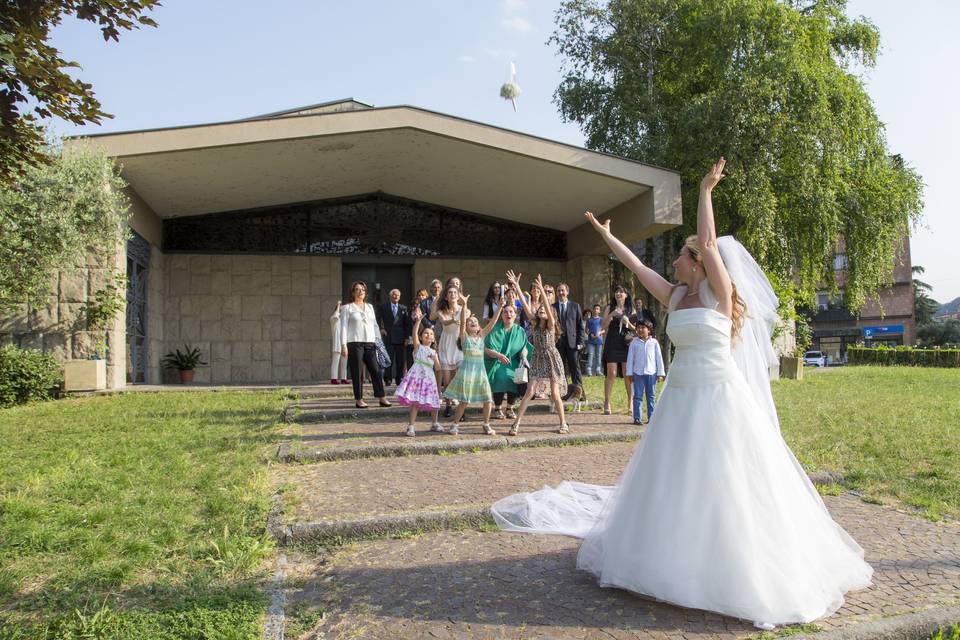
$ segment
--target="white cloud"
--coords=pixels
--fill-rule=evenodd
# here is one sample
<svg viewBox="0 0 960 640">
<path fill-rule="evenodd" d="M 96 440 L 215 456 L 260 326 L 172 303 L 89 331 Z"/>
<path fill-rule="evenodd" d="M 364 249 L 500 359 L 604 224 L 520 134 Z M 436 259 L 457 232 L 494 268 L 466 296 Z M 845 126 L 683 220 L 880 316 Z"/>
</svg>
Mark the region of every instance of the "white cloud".
<svg viewBox="0 0 960 640">
<path fill-rule="evenodd" d="M 532 30 L 532 26 L 529 21 L 524 18 L 517 16 L 506 18 L 501 21 L 501 24 L 504 28 L 521 33 L 527 33 Z"/>
<path fill-rule="evenodd" d="M 527 4 L 526 0 L 503 0 L 502 5 L 503 9 L 508 13 L 511 13 L 519 11 L 523 11 L 527 9 Z"/>
<path fill-rule="evenodd" d="M 466 55 L 462 55 L 457 58 L 457 61 L 464 63 L 472 63 L 476 62 L 476 58 L 474 56 Z"/>
<path fill-rule="evenodd" d="M 482 52 L 485 56 L 497 59 L 513 59 L 517 57 L 516 51 L 496 48 L 483 48 Z"/>
</svg>

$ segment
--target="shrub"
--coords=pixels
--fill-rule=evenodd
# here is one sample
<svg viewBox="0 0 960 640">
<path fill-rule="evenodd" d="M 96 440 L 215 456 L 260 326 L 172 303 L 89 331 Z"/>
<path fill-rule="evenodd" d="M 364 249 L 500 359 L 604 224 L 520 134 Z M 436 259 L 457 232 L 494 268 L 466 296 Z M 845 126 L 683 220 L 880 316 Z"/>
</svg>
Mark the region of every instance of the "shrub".
<svg viewBox="0 0 960 640">
<path fill-rule="evenodd" d="M 126 185 L 119 175 L 119 167 L 101 150 L 78 146 L 65 153 L 53 147 L 47 151 L 49 163 L 27 168 L 14 184 L 0 184 L 0 265 L 0 311 L 12 312 L 19 304 L 42 302 L 51 292 L 50 284 L 57 271 L 84 264 L 94 246 L 98 254 L 109 256 L 128 235 L 129 201 L 123 190 Z"/>
<path fill-rule="evenodd" d="M 951 348 L 947 349 L 933 348 L 929 349 L 900 346 L 891 348 L 883 346 L 869 348 L 860 346 L 848 347 L 847 352 L 849 364 L 857 365 L 906 366 L 939 367 L 955 368 L 960 367 L 960 348 Z"/>
<path fill-rule="evenodd" d="M 50 399 L 62 381 L 60 366 L 52 356 L 36 350 L 22 349 L 12 345 L 7 345 L 0 348 L 0 407 L 7 407 L 34 401 Z"/>
</svg>

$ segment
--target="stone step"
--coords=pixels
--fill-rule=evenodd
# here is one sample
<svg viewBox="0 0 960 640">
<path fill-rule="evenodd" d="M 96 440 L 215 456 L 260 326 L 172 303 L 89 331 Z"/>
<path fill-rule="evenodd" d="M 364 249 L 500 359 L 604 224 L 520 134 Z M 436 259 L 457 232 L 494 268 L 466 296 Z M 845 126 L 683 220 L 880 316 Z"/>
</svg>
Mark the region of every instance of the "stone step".
<svg viewBox="0 0 960 640">
<path fill-rule="evenodd" d="M 338 398 L 353 399 L 353 394 L 352 385 L 348 383 L 344 385 L 332 385 L 325 383 L 326 384 L 313 385 L 306 387 L 299 387 L 295 390 L 300 399 L 304 400 L 330 398 Z M 373 386 L 368 383 L 363 386 L 364 397 L 369 399 L 373 397 Z M 388 397 L 392 395 L 396 387 L 395 385 L 390 385 L 385 387 Z"/>
<path fill-rule="evenodd" d="M 366 409 L 357 409 L 351 394 L 350 398 L 334 398 L 330 397 L 306 399 L 291 403 L 285 410 L 283 417 L 284 421 L 304 424 L 321 422 L 348 421 L 393 421 L 398 417 L 406 417 L 410 411 L 407 407 L 394 402 L 392 407 L 380 407 L 376 398 L 366 395 L 364 401 L 370 406 Z M 527 410 L 528 413 L 549 413 L 554 409 L 548 399 L 532 401 Z M 599 402 L 588 402 L 581 405 L 581 410 L 598 411 L 603 407 Z M 480 415 L 481 406 L 471 406 L 467 411 L 467 415 Z M 565 410 L 572 412 L 574 408 L 574 403 L 565 403 Z M 388 394 L 387 399 L 393 402 L 392 395 Z M 441 421 L 444 420 L 441 409 Z"/>
<path fill-rule="evenodd" d="M 287 611 L 323 611 L 309 637 L 332 638 L 612 638 L 726 640 L 758 638 L 760 634 L 750 623 L 709 612 L 678 607 L 616 589 L 601 589 L 591 575 L 575 569 L 579 541 L 570 537 L 459 530 L 366 541 L 321 553 L 300 549 L 287 551 Z M 799 640 L 819 638 L 857 640 L 884 638 L 928 638 L 938 625 L 946 626 L 960 619 L 956 596 L 960 589 L 960 531 L 957 524 L 933 523 L 847 495 L 824 498 L 831 515 L 862 545 L 875 571 L 872 588 L 846 594 L 846 601 L 837 613 L 815 623 L 822 632 L 785 627 L 763 637 L 786 635 Z M 914 612 L 921 612 L 929 617 L 921 627 Z"/>
<path fill-rule="evenodd" d="M 299 424 L 293 422 L 287 427 L 290 440 L 278 446 L 278 457 L 285 462 L 333 461 L 346 459 L 430 454 L 540 446 L 555 446 L 610 441 L 628 441 L 637 439 L 641 432 L 624 414 L 607 416 L 597 413 L 572 413 L 566 417 L 572 433 L 563 435 L 557 433 L 558 420 L 557 415 L 543 412 L 532 412 L 525 415 L 519 436 L 505 436 L 513 421 L 507 419 L 490 421 L 497 433 L 496 437 L 482 433 L 482 416 L 469 412 L 467 421 L 459 423 L 459 436 L 429 431 L 429 415 L 420 415 L 415 438 L 404 435 L 408 415 L 393 416 L 392 422 L 378 421 L 339 423 L 328 422 Z M 449 427 L 450 421 L 441 418 L 441 423 Z"/>
</svg>

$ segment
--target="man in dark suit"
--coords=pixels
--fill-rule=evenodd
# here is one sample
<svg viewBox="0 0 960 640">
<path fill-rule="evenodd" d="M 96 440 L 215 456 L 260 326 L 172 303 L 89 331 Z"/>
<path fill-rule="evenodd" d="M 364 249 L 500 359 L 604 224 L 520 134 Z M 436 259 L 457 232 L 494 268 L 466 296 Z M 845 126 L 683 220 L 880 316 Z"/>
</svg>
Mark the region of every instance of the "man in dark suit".
<svg viewBox="0 0 960 640">
<path fill-rule="evenodd" d="M 569 300 L 569 286 L 565 283 L 561 283 L 556 288 L 557 298 L 554 307 L 562 333 L 558 340 L 557 347 L 572 378 L 572 386 L 582 388 L 582 380 L 579 363 L 579 352 L 583 349 L 585 342 L 584 326 L 580 304 Z M 573 392 L 572 388 L 566 395 L 570 396 Z"/>
<path fill-rule="evenodd" d="M 420 302 L 420 309 L 423 316 L 421 323 L 421 327 L 434 327 L 435 323 L 429 319 L 430 312 L 433 305 L 440 296 L 443 289 L 443 283 L 438 279 L 434 279 L 430 285 L 430 295 L 425 299 Z M 439 341 L 439 334 L 437 334 L 434 339 Z"/>
<path fill-rule="evenodd" d="M 391 381 L 399 384 L 407 368 L 405 341 L 411 335 L 412 323 L 407 307 L 400 303 L 401 292 L 397 289 L 392 289 L 389 295 L 389 301 L 381 304 L 377 312 L 377 320 L 384 343 L 391 357 L 391 366 L 384 371 L 384 382 L 391 385 Z"/>
</svg>

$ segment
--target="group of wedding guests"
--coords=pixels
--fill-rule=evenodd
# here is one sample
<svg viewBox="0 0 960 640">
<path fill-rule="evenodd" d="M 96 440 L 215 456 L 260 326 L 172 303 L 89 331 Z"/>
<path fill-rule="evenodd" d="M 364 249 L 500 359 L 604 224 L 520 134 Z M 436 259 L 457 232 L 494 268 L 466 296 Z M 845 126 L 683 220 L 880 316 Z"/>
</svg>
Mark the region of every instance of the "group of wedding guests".
<svg viewBox="0 0 960 640">
<path fill-rule="evenodd" d="M 606 374 L 604 413 L 611 414 L 610 398 L 615 376 L 624 377 L 635 423 L 642 423 L 641 398 L 647 396 L 647 420 L 653 412 L 656 380 L 663 377 L 663 363 L 652 314 L 640 305 L 636 308 L 626 288 L 618 286 L 605 312 L 597 305 L 583 312 L 579 304 L 569 299 L 570 287 L 562 282 L 554 288 L 537 275 L 528 291 L 521 290 L 521 275 L 508 270 L 504 283 L 492 282 L 483 301 L 480 317 L 472 314 L 459 277 L 432 281 L 429 290 L 421 289 L 409 305 L 401 304 L 401 291 L 391 290 L 388 300 L 376 308 L 368 302 L 365 282 L 352 283 L 349 303 L 337 306 L 331 319 L 333 352 L 331 384 L 346 384 L 348 371 L 357 408 L 365 408 L 362 380 L 368 377 L 380 406 L 391 406 L 384 386 L 396 382 L 395 400 L 411 408 L 405 434 L 414 437 L 418 411 L 431 413 L 431 431 L 457 434 L 466 408 L 473 403 L 483 407 L 483 433 L 496 435 L 489 422 L 494 411 L 497 419 L 513 419 L 508 435 L 517 435 L 522 418 L 531 400 L 549 394 L 559 419 L 558 433 L 569 433 L 564 410 L 564 400 L 584 400 L 580 356 L 586 350 L 588 375 Z M 440 410 L 453 421 L 445 427 L 439 423 Z"/>
</svg>

